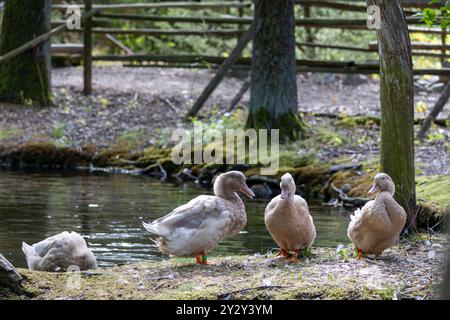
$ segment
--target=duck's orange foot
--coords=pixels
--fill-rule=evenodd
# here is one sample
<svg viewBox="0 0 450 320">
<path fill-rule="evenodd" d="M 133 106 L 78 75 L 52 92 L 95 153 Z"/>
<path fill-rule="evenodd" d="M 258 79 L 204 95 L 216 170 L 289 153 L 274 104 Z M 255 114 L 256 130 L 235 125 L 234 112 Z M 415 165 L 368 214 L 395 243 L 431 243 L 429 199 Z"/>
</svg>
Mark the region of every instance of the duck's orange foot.
<svg viewBox="0 0 450 320">
<path fill-rule="evenodd" d="M 301 249 L 295 249 L 292 254 L 290 254 L 287 260 L 291 262 L 299 261 L 298 260 L 299 256 L 301 256 Z"/>
<path fill-rule="evenodd" d="M 280 249 L 277 255 L 277 258 L 288 258 L 290 256 L 288 252 L 285 250 L 281 248 Z"/>
<path fill-rule="evenodd" d="M 208 261 L 208 259 L 206 255 L 198 255 L 197 254 L 196 259 L 197 264 L 204 265 L 214 265 L 215 263 L 211 261 Z"/>
<path fill-rule="evenodd" d="M 357 248 L 356 251 L 356 259 L 360 260 L 360 259 L 364 258 L 363 252 L 362 249 Z"/>
</svg>

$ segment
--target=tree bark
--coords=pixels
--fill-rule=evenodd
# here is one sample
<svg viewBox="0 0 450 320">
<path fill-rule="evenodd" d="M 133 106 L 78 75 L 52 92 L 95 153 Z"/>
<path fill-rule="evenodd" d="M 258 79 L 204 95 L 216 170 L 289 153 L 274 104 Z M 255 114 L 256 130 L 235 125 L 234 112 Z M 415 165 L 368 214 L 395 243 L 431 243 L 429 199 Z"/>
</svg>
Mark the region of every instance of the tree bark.
<svg viewBox="0 0 450 320">
<path fill-rule="evenodd" d="M 0 253 L 0 297 L 9 292 L 5 292 L 1 289 L 7 289 L 12 292 L 16 294 L 21 294 L 24 292 L 21 284 L 22 278 L 12 264 Z"/>
<path fill-rule="evenodd" d="M 246 127 L 258 129 L 279 129 L 281 140 L 295 139 L 302 135 L 303 129 L 303 123 L 298 112 L 296 77 L 295 39 L 295 25 L 294 0 L 258 0 L 255 4 L 253 24 L 253 48 L 250 108 Z"/>
<path fill-rule="evenodd" d="M 53 103 L 51 102 L 50 63 L 50 42 L 46 41 L 0 65 L 0 101 L 22 104 L 41 106 L 49 106 Z M 49 31 L 51 27 L 50 20 L 50 16 L 51 0 L 6 0 L 5 2 L 0 41 L 0 55 L 7 53 L 28 42 L 40 35 Z"/>
<path fill-rule="evenodd" d="M 368 0 L 369 5 L 379 5 L 381 16 L 381 27 L 377 32 L 379 45 L 380 67 L 380 91 L 381 113 L 381 170 L 391 176 L 396 186 L 395 198 L 405 209 L 408 216 L 407 227 L 415 228 L 416 212 L 415 183 L 414 154 L 414 137 L 413 126 L 414 122 L 413 71 L 410 40 L 406 20 L 398 0 Z"/>
</svg>

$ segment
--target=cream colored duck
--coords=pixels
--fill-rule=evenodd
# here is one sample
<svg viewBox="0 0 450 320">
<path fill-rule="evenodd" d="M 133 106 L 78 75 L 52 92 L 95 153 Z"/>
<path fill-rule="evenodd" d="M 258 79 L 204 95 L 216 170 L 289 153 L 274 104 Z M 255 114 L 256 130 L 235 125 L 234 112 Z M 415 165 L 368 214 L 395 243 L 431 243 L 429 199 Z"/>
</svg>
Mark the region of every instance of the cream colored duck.
<svg viewBox="0 0 450 320">
<path fill-rule="evenodd" d="M 76 232 L 64 232 L 48 238 L 31 246 L 24 242 L 22 242 L 22 249 L 27 261 L 29 269 L 33 270 L 53 272 L 61 272 L 66 271 L 68 267 L 75 266 L 81 270 L 97 269 L 97 264 L 96 259 L 92 252 L 88 247 L 85 240 Z"/>
<path fill-rule="evenodd" d="M 218 175 L 214 183 L 214 196 L 208 196 L 204 195 L 196 197 L 186 204 L 177 208 L 169 214 L 150 223 L 143 223 L 146 230 L 152 234 L 159 249 L 163 254 L 181 257 L 196 257 L 197 264 L 208 264 L 207 253 L 226 237 L 238 234 L 246 226 L 247 218 L 244 204 L 236 192 L 240 191 L 251 199 L 255 195 L 247 185 L 245 176 L 236 170 Z"/>
<path fill-rule="evenodd" d="M 292 259 L 296 259 L 303 249 L 309 247 L 313 244 L 316 234 L 314 223 L 309 211 L 307 203 L 301 196 L 295 194 L 296 190 L 296 184 L 291 174 L 287 173 L 282 176 L 280 186 L 281 190 L 281 194 L 271 200 L 267 206 L 265 212 L 265 224 L 274 241 L 277 243 L 280 248 L 279 256 L 290 257 L 289 252 L 293 252 Z"/>
<path fill-rule="evenodd" d="M 390 176 L 384 173 L 378 173 L 374 179 L 374 184 L 368 193 L 379 192 L 374 200 L 367 202 L 362 209 L 358 209 L 351 217 L 351 221 L 348 228 L 348 236 L 355 245 L 357 252 L 357 257 L 361 258 L 363 253 L 379 255 L 385 250 L 393 245 L 397 240 L 406 222 L 406 213 L 403 207 L 396 202 L 393 197 L 395 190 L 395 185 Z"/>
</svg>

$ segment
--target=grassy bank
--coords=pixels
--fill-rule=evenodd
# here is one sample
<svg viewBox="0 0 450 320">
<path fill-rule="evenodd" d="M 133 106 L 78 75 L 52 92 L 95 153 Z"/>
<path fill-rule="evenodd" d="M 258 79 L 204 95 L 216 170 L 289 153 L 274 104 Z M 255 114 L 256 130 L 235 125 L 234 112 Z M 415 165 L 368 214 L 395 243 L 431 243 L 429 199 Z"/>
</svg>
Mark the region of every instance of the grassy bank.
<svg viewBox="0 0 450 320">
<path fill-rule="evenodd" d="M 29 297 L 9 296 L 10 299 L 24 298 L 43 299 L 434 299 L 439 297 L 439 285 L 443 271 L 446 241 L 443 236 L 433 236 L 422 234 L 402 240 L 400 244 L 388 250 L 378 259 L 354 260 L 351 246 L 335 248 L 315 248 L 306 256 L 295 262 L 289 262 L 275 258 L 275 254 L 242 256 L 216 257 L 214 266 L 199 266 L 194 264 L 194 259 L 169 259 L 161 261 L 126 265 L 83 273 L 78 283 L 75 275 L 38 272 L 18 269 L 24 278 L 23 285 Z"/>
</svg>

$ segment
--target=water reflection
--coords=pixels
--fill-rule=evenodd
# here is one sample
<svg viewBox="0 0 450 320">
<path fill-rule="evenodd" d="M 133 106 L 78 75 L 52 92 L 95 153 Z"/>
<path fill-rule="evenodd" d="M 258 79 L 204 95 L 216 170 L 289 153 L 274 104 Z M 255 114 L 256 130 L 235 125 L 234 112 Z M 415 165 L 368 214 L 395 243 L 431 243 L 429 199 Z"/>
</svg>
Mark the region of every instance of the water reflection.
<svg viewBox="0 0 450 320">
<path fill-rule="evenodd" d="M 86 239 L 97 257 L 100 266 L 108 266 L 145 260 L 161 259 L 162 257 L 141 226 L 141 220 L 149 221 L 168 213 L 174 208 L 201 194 L 209 194 L 209 190 L 190 184 L 161 183 L 148 177 L 81 173 L 82 172 L 28 172 L 0 171 L 0 251 L 17 266 L 25 268 L 26 262 L 20 248 L 22 241 L 34 243 L 62 231 L 77 231 Z M 242 233 L 221 243 L 210 255 L 226 254 L 263 253 L 276 246 L 268 234 L 263 221 L 264 211 L 267 201 L 253 201 L 246 201 L 248 217 L 248 225 Z M 309 201 L 317 231 L 316 246 L 335 246 L 340 242 L 347 243 L 346 230 L 350 214 L 347 209 L 324 206 L 317 202 Z"/>
</svg>

